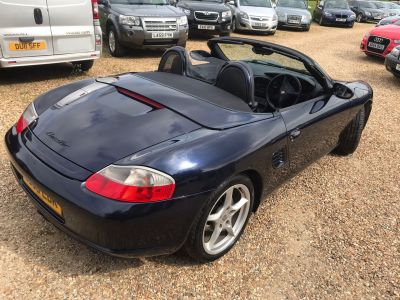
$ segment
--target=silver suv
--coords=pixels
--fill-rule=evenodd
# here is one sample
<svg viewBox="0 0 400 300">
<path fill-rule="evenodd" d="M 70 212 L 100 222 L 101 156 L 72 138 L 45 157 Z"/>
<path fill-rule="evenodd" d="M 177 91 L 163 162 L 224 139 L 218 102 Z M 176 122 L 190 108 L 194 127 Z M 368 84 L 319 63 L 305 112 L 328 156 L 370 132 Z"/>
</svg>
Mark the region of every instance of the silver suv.
<svg viewBox="0 0 400 300">
<path fill-rule="evenodd" d="M 14 0 L 10 1 L 0 0 L 0 68 L 69 62 L 79 65 L 85 71 L 93 67 L 93 61 L 101 56 L 102 42 L 102 34 L 99 24 L 97 0 Z"/>
<path fill-rule="evenodd" d="M 185 13 L 180 9 L 170 5 L 168 0 L 99 0 L 100 19 L 103 30 L 107 34 L 109 51 L 114 56 L 121 56 L 125 54 L 127 48 L 168 48 L 172 46 L 177 45 L 185 47 L 188 36 L 188 22 Z"/>
</svg>

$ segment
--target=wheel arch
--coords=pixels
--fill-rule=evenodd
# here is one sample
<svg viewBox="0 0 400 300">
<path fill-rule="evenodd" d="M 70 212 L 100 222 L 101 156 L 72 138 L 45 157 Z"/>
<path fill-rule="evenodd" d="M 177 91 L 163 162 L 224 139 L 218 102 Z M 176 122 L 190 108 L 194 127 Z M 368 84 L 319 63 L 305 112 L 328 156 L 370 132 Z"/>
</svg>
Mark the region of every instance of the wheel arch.
<svg viewBox="0 0 400 300">
<path fill-rule="evenodd" d="M 260 204 L 262 199 L 263 189 L 263 184 L 262 177 L 258 171 L 251 169 L 239 173 L 241 174 L 239 175 L 244 175 L 250 178 L 251 182 L 253 183 L 254 191 L 254 199 L 253 212 L 256 212 Z"/>
</svg>

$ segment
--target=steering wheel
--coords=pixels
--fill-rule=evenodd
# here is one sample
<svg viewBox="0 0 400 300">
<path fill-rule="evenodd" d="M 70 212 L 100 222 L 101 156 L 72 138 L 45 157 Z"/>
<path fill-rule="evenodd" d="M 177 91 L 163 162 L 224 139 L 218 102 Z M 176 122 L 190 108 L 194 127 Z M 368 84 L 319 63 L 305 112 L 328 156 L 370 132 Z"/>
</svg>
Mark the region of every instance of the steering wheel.
<svg viewBox="0 0 400 300">
<path fill-rule="evenodd" d="M 302 86 L 300 80 L 296 77 L 292 75 L 286 74 L 281 74 L 276 76 L 268 83 L 266 91 L 266 99 L 268 103 L 273 109 L 284 108 L 296 104 L 299 100 L 302 90 Z"/>
</svg>

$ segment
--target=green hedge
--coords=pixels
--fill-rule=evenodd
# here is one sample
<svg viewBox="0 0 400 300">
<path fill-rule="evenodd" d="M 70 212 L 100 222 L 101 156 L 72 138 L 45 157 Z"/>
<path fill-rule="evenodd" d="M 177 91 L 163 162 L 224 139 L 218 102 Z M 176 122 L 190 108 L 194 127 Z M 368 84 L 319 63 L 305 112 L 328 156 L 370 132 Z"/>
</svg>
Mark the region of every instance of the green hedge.
<svg viewBox="0 0 400 300">
<path fill-rule="evenodd" d="M 310 8 L 308 8 L 311 14 L 313 14 L 314 11 L 317 3 L 317 1 L 308 1 L 308 7 Z"/>
</svg>

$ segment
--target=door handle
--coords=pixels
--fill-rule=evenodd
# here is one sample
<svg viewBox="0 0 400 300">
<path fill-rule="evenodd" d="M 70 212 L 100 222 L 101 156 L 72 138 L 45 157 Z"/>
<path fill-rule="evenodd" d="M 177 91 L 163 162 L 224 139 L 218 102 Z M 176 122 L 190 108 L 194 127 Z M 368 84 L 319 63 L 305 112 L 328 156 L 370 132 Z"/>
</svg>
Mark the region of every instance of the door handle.
<svg viewBox="0 0 400 300">
<path fill-rule="evenodd" d="M 300 129 L 294 129 L 290 134 L 290 140 L 293 141 L 301 135 L 301 133 Z"/>
<path fill-rule="evenodd" d="M 34 15 L 35 23 L 39 25 L 43 24 L 43 17 L 42 12 L 40 8 L 35 8 L 34 11 Z"/>
</svg>

